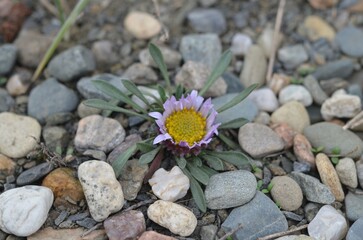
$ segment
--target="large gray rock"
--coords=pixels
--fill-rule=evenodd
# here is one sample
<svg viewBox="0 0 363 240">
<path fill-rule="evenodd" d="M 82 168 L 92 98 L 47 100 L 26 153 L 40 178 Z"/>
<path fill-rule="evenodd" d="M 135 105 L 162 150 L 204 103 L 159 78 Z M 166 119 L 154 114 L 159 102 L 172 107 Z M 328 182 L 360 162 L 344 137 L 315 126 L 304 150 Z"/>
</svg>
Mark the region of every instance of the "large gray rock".
<svg viewBox="0 0 363 240">
<path fill-rule="evenodd" d="M 330 62 L 324 65 L 317 68 L 313 75 L 316 79 L 320 80 L 324 80 L 334 78 L 342 78 L 344 79 L 348 77 L 352 74 L 354 68 L 354 64 L 352 60 L 350 59 L 341 59 L 343 60 L 338 60 Z"/>
<path fill-rule="evenodd" d="M 10 44 L 5 44 L 0 47 L 0 76 L 8 74 L 12 69 L 15 63 L 17 56 L 17 49 L 14 45 Z"/>
<path fill-rule="evenodd" d="M 304 129 L 304 134 L 312 145 L 314 148 L 322 146 L 324 147 L 323 152 L 329 155 L 332 154 L 332 149 L 336 147 L 340 148 L 340 155 L 344 157 L 358 158 L 362 155 L 363 151 L 363 142 L 359 137 L 349 130 L 345 130 L 341 127 L 335 124 L 326 122 L 322 122 L 309 126 Z"/>
<path fill-rule="evenodd" d="M 356 221 L 354 223 L 350 228 L 346 237 L 346 240 L 361 240 L 363 235 L 363 216 Z"/>
<path fill-rule="evenodd" d="M 245 57 L 245 61 L 243 67 L 243 69 L 240 76 L 241 81 L 244 87 L 247 87 L 251 85 L 256 83 L 262 86 L 265 82 L 267 67 L 267 63 L 263 49 L 257 45 L 252 45 L 247 52 L 246 56 Z"/>
<path fill-rule="evenodd" d="M 338 44 L 342 52 L 352 57 L 363 57 L 363 46 L 361 43 L 361 39 L 363 39 L 363 32 L 361 29 L 351 26 L 347 26 L 339 31 L 336 36 L 335 40 Z"/>
<path fill-rule="evenodd" d="M 350 192 L 346 195 L 345 202 L 345 206 L 347 218 L 351 221 L 355 221 L 363 217 L 363 195 L 360 195 Z"/>
<path fill-rule="evenodd" d="M 240 207 L 233 209 L 221 227 L 226 233 L 236 228 L 242 223 L 243 227 L 232 235 L 233 239 L 242 240 L 254 240 L 260 237 L 279 232 L 286 231 L 288 227 L 287 221 L 285 217 L 272 200 L 260 192 L 256 192 L 255 197 L 248 203 Z"/>
<path fill-rule="evenodd" d="M 225 17 L 224 16 L 221 11 L 220 11 L 216 9 L 195 9 L 189 13 L 187 17 L 189 24 L 196 32 L 207 33 L 213 33 L 220 34 L 224 32 L 225 32 L 227 26 Z"/>
</svg>

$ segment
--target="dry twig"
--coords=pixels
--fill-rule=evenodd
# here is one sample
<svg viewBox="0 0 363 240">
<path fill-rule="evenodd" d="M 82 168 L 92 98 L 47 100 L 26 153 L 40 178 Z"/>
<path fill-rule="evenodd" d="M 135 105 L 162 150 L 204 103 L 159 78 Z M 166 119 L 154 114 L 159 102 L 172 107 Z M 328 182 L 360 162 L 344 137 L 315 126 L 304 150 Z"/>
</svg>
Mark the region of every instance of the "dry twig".
<svg viewBox="0 0 363 240">
<path fill-rule="evenodd" d="M 265 236 L 266 237 L 259 238 L 256 240 L 263 240 L 276 239 L 274 238 L 285 236 L 291 233 L 307 228 L 308 224 L 306 224 L 301 226 L 300 226 L 294 229 L 291 229 L 287 231 L 277 233 Z"/>
<path fill-rule="evenodd" d="M 348 130 L 346 129 L 350 129 L 359 125 L 362 124 L 363 120 L 363 111 L 362 111 L 358 114 L 352 119 L 345 124 L 345 126 L 343 126 L 343 129 Z"/>
</svg>

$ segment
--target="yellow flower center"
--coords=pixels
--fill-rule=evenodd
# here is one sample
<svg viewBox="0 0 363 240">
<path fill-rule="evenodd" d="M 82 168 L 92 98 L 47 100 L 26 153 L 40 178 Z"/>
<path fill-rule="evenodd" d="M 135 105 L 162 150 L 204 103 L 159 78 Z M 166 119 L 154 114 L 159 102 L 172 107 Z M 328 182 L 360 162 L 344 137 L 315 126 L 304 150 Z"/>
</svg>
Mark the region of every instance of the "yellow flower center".
<svg viewBox="0 0 363 240">
<path fill-rule="evenodd" d="M 206 119 L 200 114 L 202 113 L 197 112 L 192 108 L 188 109 L 178 110 L 171 114 L 166 120 L 166 125 L 167 131 L 176 143 L 178 143 L 181 141 L 185 141 L 191 146 L 196 142 L 200 141 L 204 137 L 206 133 Z"/>
</svg>

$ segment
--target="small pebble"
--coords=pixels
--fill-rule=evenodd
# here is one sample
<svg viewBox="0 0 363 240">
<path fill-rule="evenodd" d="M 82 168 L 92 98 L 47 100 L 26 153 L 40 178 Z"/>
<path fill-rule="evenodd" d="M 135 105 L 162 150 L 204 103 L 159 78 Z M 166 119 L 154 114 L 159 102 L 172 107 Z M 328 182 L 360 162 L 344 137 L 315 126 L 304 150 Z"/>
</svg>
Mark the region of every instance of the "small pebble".
<svg viewBox="0 0 363 240">
<path fill-rule="evenodd" d="M 345 199 L 345 205 L 346 215 L 349 220 L 354 222 L 355 221 L 363 217 L 363 195 L 355 194 L 349 191 Z"/>
<path fill-rule="evenodd" d="M 124 20 L 124 25 L 127 31 L 128 30 L 135 38 L 140 39 L 149 39 L 156 35 L 161 31 L 162 27 L 159 21 L 153 16 L 144 12 L 134 11 L 129 13 L 128 14 Z"/>
<path fill-rule="evenodd" d="M 9 73 L 12 69 L 16 61 L 17 57 L 17 51 L 18 51 L 15 45 L 9 44 L 4 44 L 0 46 L 0 76 L 3 76 Z"/>
<path fill-rule="evenodd" d="M 211 8 L 205 9 L 201 8 L 197 8 L 195 9 L 194 9 L 188 13 L 187 18 L 189 24 L 192 28 L 194 31 L 204 33 L 212 33 L 221 34 L 226 31 L 227 26 L 226 21 L 226 20 L 223 14 L 220 10 Z"/>
<path fill-rule="evenodd" d="M 28 169 L 25 171 L 24 171 L 18 176 L 16 181 L 17 185 L 22 186 L 30 184 L 35 182 L 39 180 L 45 176 L 54 169 L 54 165 L 51 163 L 49 162 L 45 162 Z"/>
<path fill-rule="evenodd" d="M 312 150 L 312 146 L 311 145 L 305 136 L 301 134 L 296 134 L 293 141 L 294 148 L 294 153 L 299 161 L 302 162 L 307 163 L 312 167 L 310 168 L 315 169 L 315 158 L 311 150 Z"/>
<path fill-rule="evenodd" d="M 303 199 L 303 194 L 301 189 L 299 185 L 291 178 L 287 176 L 277 176 L 279 177 L 274 177 L 271 182 L 273 186 L 270 193 L 274 201 L 283 209 L 289 211 L 294 211 L 301 207 Z"/>
<path fill-rule="evenodd" d="M 149 67 L 141 63 L 134 63 L 126 69 L 122 76 L 123 79 L 127 79 L 135 83 L 136 84 L 150 84 L 155 83 L 157 82 L 158 78 L 155 72 Z"/>
<path fill-rule="evenodd" d="M 340 118 L 352 118 L 358 114 L 361 111 L 362 107 L 361 99 L 357 96 L 356 96 L 344 94 L 340 95 L 334 95 L 330 98 L 327 99 L 322 105 L 321 109 L 321 113 L 324 119 L 327 120 L 331 120 L 335 117 Z"/>
<path fill-rule="evenodd" d="M 264 85 L 266 77 L 267 65 L 267 63 L 263 49 L 257 45 L 253 45 L 251 46 L 250 46 L 245 56 L 244 61 L 243 69 L 240 75 L 240 80 L 244 87 L 248 87 L 253 84 L 259 84 L 259 87 L 260 86 Z"/>
<path fill-rule="evenodd" d="M 318 16 L 310 15 L 305 18 L 302 31 L 303 35 L 305 35 L 312 41 L 318 40 L 320 38 L 325 38 L 331 41 L 335 38 L 335 32 L 333 27 L 328 24 L 325 20 Z"/>
<path fill-rule="evenodd" d="M 231 44 L 231 50 L 234 55 L 239 56 L 244 56 L 247 52 L 249 48 L 252 44 L 252 39 L 247 35 L 239 33 L 237 33 L 233 36 Z"/>
<path fill-rule="evenodd" d="M 354 160 L 350 158 L 341 158 L 343 159 L 339 159 L 339 161 L 335 168 L 340 180 L 343 185 L 353 188 L 357 188 L 358 186 L 357 170 L 355 164 Z"/>
<path fill-rule="evenodd" d="M 293 69 L 297 67 L 301 64 L 305 62 L 309 59 L 307 52 L 302 44 L 297 44 L 299 45 L 287 46 L 279 49 L 278 52 L 278 58 L 283 64 L 286 69 Z"/>
<path fill-rule="evenodd" d="M 256 104 L 260 111 L 273 112 L 279 107 L 279 103 L 276 97 L 276 96 L 270 88 L 262 88 L 260 89 L 255 90 L 249 95 L 248 99 L 249 98 Z"/>
<path fill-rule="evenodd" d="M 301 103 L 306 107 L 311 105 L 313 101 L 311 94 L 310 94 L 304 86 L 296 85 L 289 85 L 281 89 L 281 90 L 279 94 L 279 102 L 282 104 L 293 101 L 297 101 Z"/>
<path fill-rule="evenodd" d="M 294 138 L 296 134 L 296 133 L 289 125 L 285 123 L 280 123 L 282 124 L 275 124 L 272 126 L 271 127 L 279 136 L 284 142 L 285 146 L 285 149 L 288 149 L 293 146 L 294 142 Z"/>
</svg>

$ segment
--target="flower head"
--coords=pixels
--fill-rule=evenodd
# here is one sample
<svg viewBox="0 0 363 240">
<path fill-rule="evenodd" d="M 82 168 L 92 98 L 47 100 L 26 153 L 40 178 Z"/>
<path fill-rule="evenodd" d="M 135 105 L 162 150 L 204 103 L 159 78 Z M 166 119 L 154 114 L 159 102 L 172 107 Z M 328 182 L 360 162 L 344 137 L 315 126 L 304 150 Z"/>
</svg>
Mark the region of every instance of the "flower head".
<svg viewBox="0 0 363 240">
<path fill-rule="evenodd" d="M 189 153 L 196 155 L 200 153 L 201 149 L 207 145 L 211 141 L 214 134 L 219 134 L 217 129 L 220 124 L 216 124 L 214 123 L 217 113 L 214 109 L 210 98 L 205 101 L 203 97 L 199 96 L 197 91 L 194 90 L 185 97 L 183 96 L 179 101 L 173 96 L 164 102 L 164 111 L 162 114 L 158 112 L 153 112 L 149 113 L 150 116 L 156 119 L 156 124 L 158 125 L 160 134 L 155 138 L 153 143 L 156 144 L 163 142 L 169 150 L 173 151 L 173 153 L 182 156 Z"/>
</svg>

